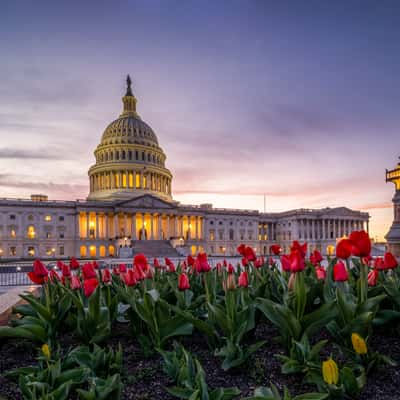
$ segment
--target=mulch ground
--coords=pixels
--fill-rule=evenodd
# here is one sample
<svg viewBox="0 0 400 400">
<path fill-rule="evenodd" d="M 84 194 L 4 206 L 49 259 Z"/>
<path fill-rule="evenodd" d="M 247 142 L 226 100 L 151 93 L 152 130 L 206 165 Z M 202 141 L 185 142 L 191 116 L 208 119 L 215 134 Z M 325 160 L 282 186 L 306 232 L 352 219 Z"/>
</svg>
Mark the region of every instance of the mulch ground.
<svg viewBox="0 0 400 400">
<path fill-rule="evenodd" d="M 275 354 L 283 354 L 282 347 L 273 340 L 277 333 L 276 329 L 267 324 L 260 324 L 256 330 L 254 341 L 268 339 L 266 344 L 260 349 L 249 362 L 233 371 L 226 372 L 221 369 L 221 359 L 213 356 L 202 336 L 198 335 L 182 338 L 182 342 L 186 348 L 198 357 L 206 373 L 208 385 L 213 388 L 238 386 L 242 393 L 239 399 L 252 394 L 255 388 L 261 386 L 269 386 L 271 382 L 281 388 L 286 385 L 293 395 L 301 394 L 309 391 L 314 391 L 313 387 L 302 384 L 302 376 L 283 375 L 280 370 L 280 362 L 276 359 Z M 120 342 L 123 348 L 124 372 L 123 378 L 124 386 L 122 398 L 128 400 L 174 400 L 164 389 L 172 384 L 162 370 L 161 357 L 156 354 L 148 358 L 143 357 L 137 343 L 130 336 L 127 325 L 120 325 L 115 328 L 113 336 L 110 340 L 110 344 L 115 346 Z M 383 366 L 369 377 L 368 382 L 358 400 L 391 400 L 400 399 L 399 385 L 400 381 L 400 370 L 396 367 Z M 0 373 L 19 367 L 34 364 L 37 350 L 30 342 L 22 340 L 7 340 L 0 343 Z M 400 338 L 387 332 L 376 332 L 370 345 L 375 350 L 389 356 L 400 364 Z M 0 400 L 19 400 L 23 398 L 16 384 L 0 375 Z M 60 341 L 62 348 L 66 349 L 72 345 L 76 345 L 73 338 L 66 335 Z"/>
</svg>

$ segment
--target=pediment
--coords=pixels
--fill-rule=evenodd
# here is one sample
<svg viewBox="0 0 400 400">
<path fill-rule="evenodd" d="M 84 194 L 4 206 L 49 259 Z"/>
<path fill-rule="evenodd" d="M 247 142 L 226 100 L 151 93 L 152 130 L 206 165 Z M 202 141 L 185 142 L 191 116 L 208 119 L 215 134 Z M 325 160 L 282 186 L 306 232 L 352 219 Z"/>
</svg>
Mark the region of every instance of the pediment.
<svg viewBox="0 0 400 400">
<path fill-rule="evenodd" d="M 144 195 L 139 197 L 127 200 L 119 201 L 115 204 L 116 207 L 121 208 L 132 208 L 165 209 L 171 209 L 175 208 L 174 204 L 163 200 L 157 197 L 150 195 Z"/>
<path fill-rule="evenodd" d="M 332 208 L 328 210 L 325 210 L 325 214 L 336 216 L 335 215 L 342 217 L 345 216 L 359 216 L 357 211 L 352 210 L 346 207 L 335 207 L 337 208 Z"/>
</svg>

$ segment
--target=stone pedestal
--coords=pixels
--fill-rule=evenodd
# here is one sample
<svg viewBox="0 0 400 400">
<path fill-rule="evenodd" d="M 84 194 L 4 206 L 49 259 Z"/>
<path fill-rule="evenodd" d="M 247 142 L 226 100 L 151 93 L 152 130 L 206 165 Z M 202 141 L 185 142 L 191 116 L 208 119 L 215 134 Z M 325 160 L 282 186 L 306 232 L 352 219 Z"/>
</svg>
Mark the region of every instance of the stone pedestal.
<svg viewBox="0 0 400 400">
<path fill-rule="evenodd" d="M 394 215 L 394 220 L 392 225 L 389 231 L 385 237 L 387 241 L 388 246 L 388 250 L 393 253 L 396 257 L 400 257 L 400 190 L 397 190 L 395 196 L 393 197 Z"/>
</svg>

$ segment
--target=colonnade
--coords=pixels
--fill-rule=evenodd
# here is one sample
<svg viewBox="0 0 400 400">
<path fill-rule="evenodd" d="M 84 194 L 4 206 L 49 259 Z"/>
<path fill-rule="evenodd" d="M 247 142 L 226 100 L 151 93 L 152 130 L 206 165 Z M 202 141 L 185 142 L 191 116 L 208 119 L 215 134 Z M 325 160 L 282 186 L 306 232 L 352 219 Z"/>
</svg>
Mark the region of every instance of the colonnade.
<svg viewBox="0 0 400 400">
<path fill-rule="evenodd" d="M 306 240 L 311 239 L 319 239 L 323 240 L 340 238 L 344 236 L 348 236 L 353 230 L 365 230 L 369 231 L 369 225 L 368 221 L 351 219 L 301 219 L 297 221 L 298 225 L 298 238 Z"/>
<path fill-rule="evenodd" d="M 89 239 L 129 238 L 133 240 L 164 240 L 182 237 L 186 240 L 198 240 L 204 238 L 204 222 L 203 217 L 194 215 L 182 215 L 155 213 L 142 213 L 138 212 L 132 213 L 122 212 L 118 213 L 96 212 L 81 212 L 79 216 L 78 229 L 80 238 Z"/>
<path fill-rule="evenodd" d="M 150 172 L 126 170 L 115 170 L 111 171 L 108 171 L 96 173 L 90 176 L 90 191 L 92 192 L 100 190 L 125 189 L 145 189 L 159 192 L 171 195 L 171 179 L 161 174 L 154 172 Z"/>
</svg>

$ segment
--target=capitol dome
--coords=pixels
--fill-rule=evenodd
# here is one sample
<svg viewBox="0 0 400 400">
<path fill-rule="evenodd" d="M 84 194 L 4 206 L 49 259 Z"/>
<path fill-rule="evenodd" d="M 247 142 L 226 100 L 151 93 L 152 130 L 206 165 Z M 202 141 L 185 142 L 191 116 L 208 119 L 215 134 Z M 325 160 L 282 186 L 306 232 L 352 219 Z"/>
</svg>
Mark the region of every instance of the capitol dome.
<svg viewBox="0 0 400 400">
<path fill-rule="evenodd" d="M 131 198 L 147 194 L 151 194 L 168 201 L 172 200 L 171 195 L 171 184 L 172 176 L 170 172 L 165 166 L 166 157 L 158 142 L 157 136 L 149 125 L 144 122 L 136 112 L 137 99 L 132 92 L 129 74 L 127 80 L 127 91 L 123 99 L 123 111 L 119 117 L 108 125 L 103 134 L 101 140 L 94 153 L 97 162 L 89 170 L 90 187 L 89 200 L 111 200 Z"/>
</svg>

